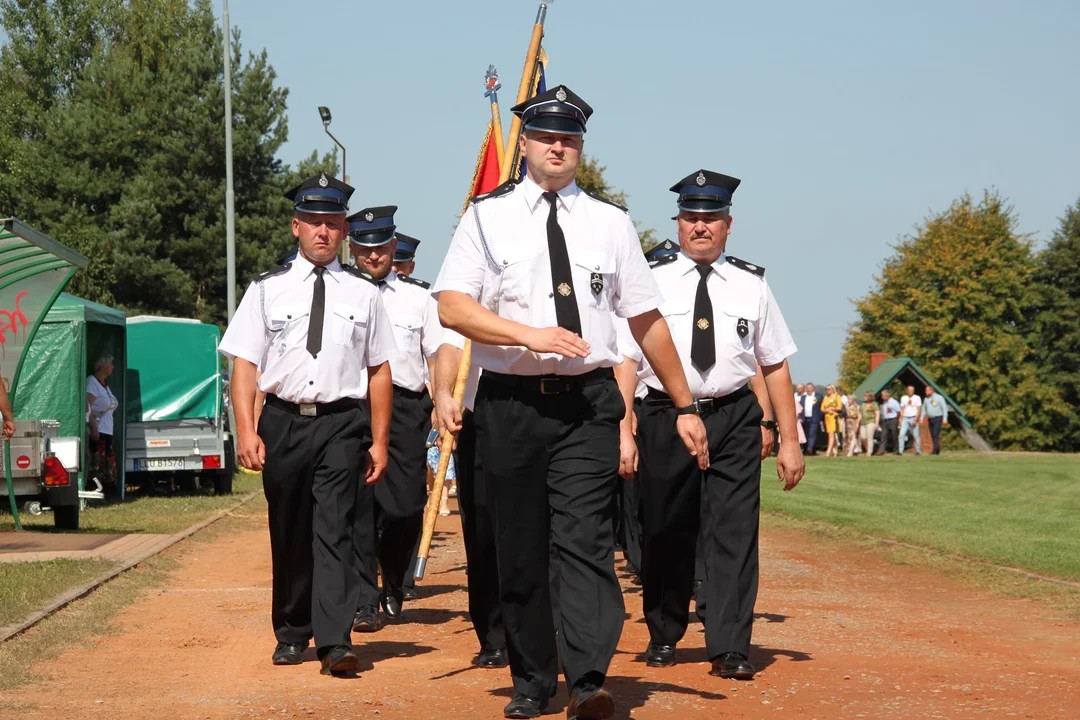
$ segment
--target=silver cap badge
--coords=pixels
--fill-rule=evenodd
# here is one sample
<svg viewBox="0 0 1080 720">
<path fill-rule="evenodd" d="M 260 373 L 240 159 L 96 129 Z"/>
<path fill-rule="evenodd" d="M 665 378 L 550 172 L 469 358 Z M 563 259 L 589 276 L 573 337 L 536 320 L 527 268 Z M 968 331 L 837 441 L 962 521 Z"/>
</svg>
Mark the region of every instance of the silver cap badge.
<svg viewBox="0 0 1080 720">
<path fill-rule="evenodd" d="M 556 99 L 561 102 L 567 101 L 567 95 L 563 88 L 560 87 L 556 93 Z"/>
<path fill-rule="evenodd" d="M 695 180 L 696 184 L 700 187 L 705 185 L 707 181 L 703 173 L 700 170 Z"/>
<path fill-rule="evenodd" d="M 325 174 L 326 173 L 321 173 L 318 183 L 321 187 L 326 188 L 329 184 L 329 182 Z"/>
<path fill-rule="evenodd" d="M 369 211 L 365 215 L 365 220 L 369 223 L 373 221 L 374 217 L 373 213 Z"/>
</svg>

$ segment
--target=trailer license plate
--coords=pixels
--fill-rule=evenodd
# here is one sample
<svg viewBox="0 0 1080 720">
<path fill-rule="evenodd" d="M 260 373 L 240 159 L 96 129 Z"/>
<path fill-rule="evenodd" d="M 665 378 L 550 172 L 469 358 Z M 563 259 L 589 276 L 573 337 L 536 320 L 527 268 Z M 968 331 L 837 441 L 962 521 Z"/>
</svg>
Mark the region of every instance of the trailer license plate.
<svg viewBox="0 0 1080 720">
<path fill-rule="evenodd" d="M 134 467 L 136 471 L 142 471 L 146 470 L 151 471 L 180 470 L 185 469 L 185 462 L 184 458 L 153 458 L 151 459 L 135 459 Z"/>
</svg>

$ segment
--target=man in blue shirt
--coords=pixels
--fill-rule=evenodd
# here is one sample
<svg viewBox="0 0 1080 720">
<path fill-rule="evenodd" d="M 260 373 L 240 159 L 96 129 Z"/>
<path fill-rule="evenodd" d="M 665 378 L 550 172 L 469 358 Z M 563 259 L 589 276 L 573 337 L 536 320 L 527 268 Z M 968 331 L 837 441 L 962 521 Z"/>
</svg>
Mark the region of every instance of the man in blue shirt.
<svg viewBox="0 0 1080 720">
<path fill-rule="evenodd" d="M 895 452 L 898 446 L 898 421 L 900 410 L 900 404 L 891 394 L 888 390 L 882 390 L 881 395 L 881 419 L 880 424 L 882 431 L 882 439 L 874 455 L 881 455 L 886 451 Z"/>
<path fill-rule="evenodd" d="M 921 410 L 922 417 L 927 419 L 932 442 L 933 449 L 931 454 L 936 455 L 940 454 L 939 435 L 944 422 L 947 418 L 948 412 L 948 407 L 943 397 L 937 394 L 932 387 L 928 386 L 925 389 L 925 398 Z"/>
</svg>

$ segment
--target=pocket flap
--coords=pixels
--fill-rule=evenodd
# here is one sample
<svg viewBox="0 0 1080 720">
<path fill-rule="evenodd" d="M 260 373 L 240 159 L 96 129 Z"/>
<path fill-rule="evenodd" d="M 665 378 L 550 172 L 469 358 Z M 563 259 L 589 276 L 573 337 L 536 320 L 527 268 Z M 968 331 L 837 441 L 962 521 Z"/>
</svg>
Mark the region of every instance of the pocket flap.
<svg viewBox="0 0 1080 720">
<path fill-rule="evenodd" d="M 758 319 L 759 310 L 758 306 L 746 303 L 727 303 L 720 309 L 725 315 L 739 319 L 745 319 L 749 321 L 754 321 Z"/>
<path fill-rule="evenodd" d="M 269 309 L 269 317 L 272 323 L 283 325 L 297 320 L 306 317 L 309 313 L 310 308 L 302 305 L 275 305 Z"/>
<path fill-rule="evenodd" d="M 591 273 L 611 274 L 615 272 L 616 266 L 614 258 L 596 253 L 590 253 L 584 252 L 576 255 L 575 264 Z"/>
<path fill-rule="evenodd" d="M 367 320 L 368 308 L 365 306 L 358 306 L 342 304 L 336 304 L 333 309 L 334 314 L 343 320 L 359 324 L 366 324 Z"/>
<path fill-rule="evenodd" d="M 400 314 L 391 318 L 391 322 L 395 325 L 399 327 L 411 330 L 416 330 L 421 328 L 423 324 L 422 316 L 414 314 Z"/>
</svg>

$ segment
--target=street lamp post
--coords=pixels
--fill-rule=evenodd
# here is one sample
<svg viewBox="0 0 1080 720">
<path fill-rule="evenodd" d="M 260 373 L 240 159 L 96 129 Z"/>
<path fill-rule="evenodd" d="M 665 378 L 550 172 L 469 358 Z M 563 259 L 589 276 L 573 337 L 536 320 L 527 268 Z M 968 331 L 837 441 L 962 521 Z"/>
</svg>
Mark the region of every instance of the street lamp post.
<svg viewBox="0 0 1080 720">
<path fill-rule="evenodd" d="M 342 151 L 342 181 L 348 184 L 348 177 L 346 171 L 346 147 L 330 132 L 329 128 L 332 118 L 332 114 L 328 107 L 319 105 L 318 110 L 326 133 Z M 340 253 L 340 259 L 342 264 L 346 264 L 348 257 L 348 243 L 343 241 Z"/>
</svg>

